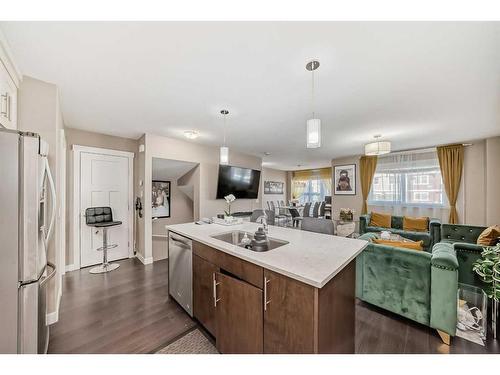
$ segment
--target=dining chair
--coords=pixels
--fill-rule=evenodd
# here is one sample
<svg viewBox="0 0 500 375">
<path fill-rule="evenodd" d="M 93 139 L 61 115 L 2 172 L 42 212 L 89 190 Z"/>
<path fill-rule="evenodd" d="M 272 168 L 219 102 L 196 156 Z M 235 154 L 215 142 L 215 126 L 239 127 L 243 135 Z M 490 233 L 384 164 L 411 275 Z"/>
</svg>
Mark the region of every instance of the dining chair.
<svg viewBox="0 0 500 375">
<path fill-rule="evenodd" d="M 315 202 L 312 210 L 312 215 L 314 218 L 318 218 L 319 202 Z"/>
<path fill-rule="evenodd" d="M 270 201 L 265 202 L 267 203 L 268 209 L 268 210 L 272 210 L 271 204 Z"/>
<path fill-rule="evenodd" d="M 307 202 L 304 207 L 303 211 L 303 215 L 301 216 L 306 217 L 310 217 L 310 213 L 311 203 L 309 202 Z"/>
<path fill-rule="evenodd" d="M 299 225 L 302 219 L 299 212 L 296 208 L 290 208 L 289 211 L 291 215 L 292 222 L 292 226 L 295 227 L 299 227 Z"/>
<path fill-rule="evenodd" d="M 334 225 L 332 220 L 326 219 L 317 218 L 309 217 L 303 217 L 301 224 L 301 230 L 332 235 L 334 234 Z"/>
</svg>

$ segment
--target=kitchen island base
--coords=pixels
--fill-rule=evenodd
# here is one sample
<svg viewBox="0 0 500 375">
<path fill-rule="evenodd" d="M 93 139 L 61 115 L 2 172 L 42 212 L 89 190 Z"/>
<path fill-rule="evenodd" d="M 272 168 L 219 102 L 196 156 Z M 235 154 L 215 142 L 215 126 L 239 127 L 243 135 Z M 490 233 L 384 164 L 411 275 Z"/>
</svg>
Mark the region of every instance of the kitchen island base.
<svg viewBox="0 0 500 375">
<path fill-rule="evenodd" d="M 193 307 L 194 317 L 215 337 L 217 349 L 222 353 L 267 353 L 271 354 L 354 353 L 355 321 L 355 259 L 350 262 L 320 289 L 315 287 L 251 263 L 193 240 Z"/>
</svg>

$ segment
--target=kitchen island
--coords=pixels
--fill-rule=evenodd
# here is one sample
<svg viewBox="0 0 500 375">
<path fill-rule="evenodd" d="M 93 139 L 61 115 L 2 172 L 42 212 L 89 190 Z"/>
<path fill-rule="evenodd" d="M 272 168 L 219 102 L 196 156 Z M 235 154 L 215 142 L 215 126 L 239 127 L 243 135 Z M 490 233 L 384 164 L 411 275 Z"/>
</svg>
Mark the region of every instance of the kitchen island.
<svg viewBox="0 0 500 375">
<path fill-rule="evenodd" d="M 368 245 L 366 241 L 333 236 L 287 228 L 269 226 L 268 238 L 277 240 L 277 248 L 265 252 L 255 252 L 222 239 L 238 232 L 254 233 L 260 225 L 252 223 L 230 226 L 211 224 L 201 225 L 188 223 L 166 226 L 170 236 L 182 236 L 192 241 L 192 296 L 193 316 L 215 337 L 218 350 L 222 353 L 354 353 L 355 297 L 355 257 Z"/>
</svg>

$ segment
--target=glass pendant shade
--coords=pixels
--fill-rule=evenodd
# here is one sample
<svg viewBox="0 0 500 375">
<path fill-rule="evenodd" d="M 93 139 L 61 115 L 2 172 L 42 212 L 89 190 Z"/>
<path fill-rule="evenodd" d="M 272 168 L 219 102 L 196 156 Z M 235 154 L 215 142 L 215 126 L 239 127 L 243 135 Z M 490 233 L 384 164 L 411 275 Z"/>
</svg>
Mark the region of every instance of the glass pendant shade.
<svg viewBox="0 0 500 375">
<path fill-rule="evenodd" d="M 319 148 L 321 145 L 321 120 L 319 119 L 310 119 L 308 120 L 307 121 L 307 148 Z"/>
<path fill-rule="evenodd" d="M 374 142 L 366 144 L 365 147 L 365 155 L 368 156 L 374 156 L 386 154 L 391 152 L 391 142 L 385 141 L 377 141 L 379 142 Z"/>
<path fill-rule="evenodd" d="M 220 157 L 219 164 L 222 165 L 228 165 L 229 160 L 229 151 L 228 147 L 224 146 L 221 146 L 220 149 Z"/>
</svg>

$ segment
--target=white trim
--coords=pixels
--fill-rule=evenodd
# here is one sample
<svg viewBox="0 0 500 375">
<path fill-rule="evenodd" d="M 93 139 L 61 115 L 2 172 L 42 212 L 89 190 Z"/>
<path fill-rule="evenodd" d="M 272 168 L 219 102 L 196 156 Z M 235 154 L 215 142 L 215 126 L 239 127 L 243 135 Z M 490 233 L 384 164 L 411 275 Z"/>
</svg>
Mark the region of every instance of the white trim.
<svg viewBox="0 0 500 375">
<path fill-rule="evenodd" d="M 113 156 L 128 157 L 128 173 L 129 177 L 128 192 L 128 210 L 129 214 L 128 227 L 128 245 L 129 257 L 134 257 L 133 240 L 133 183 L 134 179 L 133 172 L 133 161 L 135 154 L 131 152 L 114 150 L 110 149 L 74 145 L 72 146 L 73 154 L 73 218 L 71 231 L 72 235 L 73 255 L 73 259 L 72 270 L 80 269 L 81 265 L 80 260 L 80 219 L 81 215 L 80 210 L 80 178 L 81 156 L 81 152 Z"/>
<path fill-rule="evenodd" d="M 22 74 L 15 62 L 8 43 L 4 35 L 0 29 L 0 59 L 3 64 L 14 82 L 18 89 L 22 80 Z"/>
<path fill-rule="evenodd" d="M 79 269 L 80 268 L 74 265 L 76 264 L 69 264 L 71 265 L 66 265 L 65 270 L 65 272 L 69 272 L 74 271 Z"/>
<path fill-rule="evenodd" d="M 59 317 L 59 313 L 62 295 L 62 284 L 58 294 L 57 301 L 56 311 L 51 313 L 47 313 L 46 316 L 46 324 L 49 325 L 53 324 L 57 322 L 58 322 Z"/>
<path fill-rule="evenodd" d="M 138 251 L 136 254 L 137 259 L 138 259 L 145 265 L 154 263 L 153 262 L 153 257 L 144 258 Z"/>
</svg>

